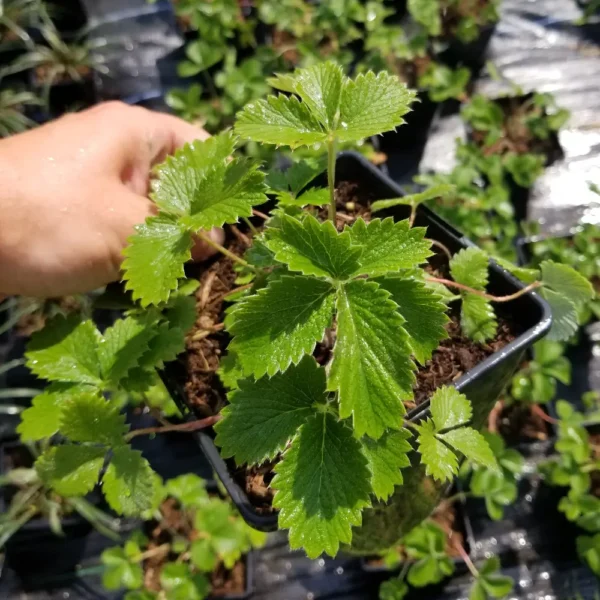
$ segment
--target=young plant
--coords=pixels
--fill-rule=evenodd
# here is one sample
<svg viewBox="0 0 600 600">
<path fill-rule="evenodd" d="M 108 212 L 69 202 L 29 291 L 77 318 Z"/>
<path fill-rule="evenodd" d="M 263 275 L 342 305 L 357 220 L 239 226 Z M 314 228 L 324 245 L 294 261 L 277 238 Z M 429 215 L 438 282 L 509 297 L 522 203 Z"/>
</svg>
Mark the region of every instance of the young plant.
<svg viewBox="0 0 600 600">
<path fill-rule="evenodd" d="M 0 6 L 0 47 L 9 42 L 18 40 L 31 48 L 33 44 L 30 36 L 27 32 L 27 26 L 32 24 L 41 12 L 42 5 L 40 0 L 4 0 Z"/>
<path fill-rule="evenodd" d="M 482 433 L 495 456 L 500 469 L 490 469 L 477 464 L 472 465 L 467 461 L 461 471 L 464 476 L 470 476 L 469 487 L 467 494 L 484 500 L 487 512 L 490 518 L 494 520 L 499 520 L 503 518 L 505 507 L 511 505 L 517 498 L 517 488 L 518 480 L 523 470 L 523 457 L 516 449 L 507 448 L 501 436 L 488 432 Z"/>
<path fill-rule="evenodd" d="M 235 567 L 243 568 L 241 561 L 252 548 L 263 546 L 266 535 L 250 528 L 233 509 L 229 502 L 207 493 L 204 480 L 192 474 L 186 474 L 166 482 L 155 499 L 156 509 L 151 513 L 143 527 L 133 533 L 124 545 L 105 550 L 100 557 L 104 566 L 103 583 L 107 590 L 126 589 L 125 600 L 180 598 L 188 600 L 202 600 L 213 595 L 214 590 L 219 596 L 224 590 L 215 590 L 215 574 L 227 576 Z M 243 593 L 243 589 L 235 592 Z"/>
<path fill-rule="evenodd" d="M 499 19 L 498 9 L 500 0 L 489 0 L 482 4 L 474 0 L 408 0 L 408 9 L 413 19 L 423 26 L 431 37 L 441 37 L 449 39 L 455 37 L 464 43 L 472 42 L 478 38 L 482 28 L 494 23 Z"/>
<path fill-rule="evenodd" d="M 11 469 L 0 477 L 0 488 L 4 487 L 12 497 L 0 518 L 0 549 L 27 523 L 35 519 L 46 519 L 53 533 L 57 535 L 63 535 L 62 520 L 67 516 L 77 513 L 92 524 L 96 529 L 114 540 L 118 540 L 118 521 L 99 509 L 90 501 L 84 498 L 62 494 L 46 483 L 36 468 L 28 466 L 21 466 Z M 31 446 L 31 451 L 36 453 L 41 449 L 36 446 Z M 25 446 L 16 449 L 28 452 Z"/>
<path fill-rule="evenodd" d="M 600 567 L 597 542 L 600 535 L 600 499 L 597 487 L 592 483 L 600 470 L 599 449 L 584 426 L 585 416 L 575 410 L 568 402 L 559 399 L 556 405 L 558 417 L 557 429 L 558 437 L 555 447 L 558 454 L 539 467 L 547 482 L 553 485 L 570 488 L 567 495 L 560 500 L 559 507 L 566 517 L 591 535 L 581 535 L 576 538 L 578 554 L 596 574 L 600 576 Z"/>
<path fill-rule="evenodd" d="M 46 16 L 40 29 L 46 44 L 36 44 L 24 54 L 20 56 L 10 65 L 0 71 L 0 79 L 5 76 L 30 70 L 34 70 L 38 81 L 42 88 L 42 97 L 47 106 L 51 88 L 56 82 L 69 81 L 81 82 L 94 71 L 107 73 L 107 68 L 103 63 L 102 58 L 93 52 L 94 45 L 89 43 L 67 43 L 62 40 L 59 33 L 49 19 Z"/>
<path fill-rule="evenodd" d="M 20 133 L 37 125 L 36 123 L 25 114 L 25 110 L 29 107 L 39 106 L 43 103 L 34 93 L 26 91 L 18 91 L 10 89 L 0 90 L 0 139 L 14 134 Z"/>
<path fill-rule="evenodd" d="M 157 428 L 130 431 L 116 399 L 124 393 L 140 393 L 148 390 L 158 380 L 154 369 L 174 359 L 184 346 L 184 335 L 195 320 L 194 300 L 181 294 L 173 296 L 170 303 L 159 309 L 131 313 L 101 334 L 90 320 L 83 321 L 76 315 L 55 318 L 41 331 L 32 336 L 26 354 L 27 365 L 35 375 L 51 383 L 45 390 L 33 399 L 32 406 L 22 413 L 22 420 L 17 430 L 24 442 L 45 441 L 44 450 L 34 463 L 35 471 L 45 486 L 64 497 L 75 498 L 87 495 L 102 478 L 102 490 L 109 505 L 119 514 L 135 516 L 150 506 L 158 481 L 146 459 L 128 444 L 137 435 L 155 433 Z M 214 420 L 202 421 L 158 428 L 162 431 L 175 430 L 188 431 L 211 424 Z M 58 433 L 65 442 L 59 445 L 51 445 L 48 441 Z"/>
</svg>

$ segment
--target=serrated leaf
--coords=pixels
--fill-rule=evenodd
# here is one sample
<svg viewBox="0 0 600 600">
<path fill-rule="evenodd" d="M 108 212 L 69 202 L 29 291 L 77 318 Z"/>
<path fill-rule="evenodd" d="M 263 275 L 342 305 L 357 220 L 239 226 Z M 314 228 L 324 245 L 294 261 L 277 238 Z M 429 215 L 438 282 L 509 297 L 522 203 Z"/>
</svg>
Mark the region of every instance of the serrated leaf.
<svg viewBox="0 0 600 600">
<path fill-rule="evenodd" d="M 456 186 L 449 184 L 441 184 L 432 186 L 422 192 L 406 195 L 402 197 L 392 199 L 380 200 L 376 201 L 371 204 L 371 212 L 374 213 L 386 209 L 401 205 L 412 206 L 418 206 L 423 203 L 438 198 L 443 197 L 455 191 Z"/>
<path fill-rule="evenodd" d="M 388 277 L 375 279 L 380 286 L 391 294 L 391 298 L 398 306 L 398 311 L 405 320 L 403 326 L 409 336 L 409 343 L 416 359 L 419 363 L 423 364 L 430 359 L 433 352 L 439 345 L 440 341 L 449 337 L 445 327 L 449 320 L 446 311 L 446 307 L 441 298 L 422 282 L 415 279 L 396 277 Z"/>
<path fill-rule="evenodd" d="M 367 437 L 362 440 L 363 452 L 366 456 L 371 474 L 371 481 L 372 493 L 380 500 L 386 501 L 393 493 L 396 485 L 402 485 L 403 481 L 402 468 L 410 466 L 408 454 L 413 448 L 408 441 L 412 435 L 406 429 L 386 433 L 376 441 Z"/>
<path fill-rule="evenodd" d="M 306 69 L 299 69 L 295 72 L 293 91 L 299 95 L 317 119 L 321 123 L 329 130 L 333 129 L 336 125 L 336 119 L 340 104 L 344 77 L 341 66 L 333 62 L 329 61 L 320 63 Z"/>
<path fill-rule="evenodd" d="M 327 133 L 305 103 L 301 103 L 296 96 L 287 97 L 281 94 L 277 96 L 271 96 L 247 104 L 238 115 L 235 130 L 242 137 L 259 142 L 280 145 L 286 145 L 293 149 L 303 145 L 311 145 L 326 141 Z"/>
<path fill-rule="evenodd" d="M 543 285 L 547 287 L 571 301 L 576 306 L 580 306 L 591 300 L 595 294 L 592 284 L 586 278 L 581 275 L 571 267 L 567 265 L 547 260 L 542 262 L 540 266 Z"/>
<path fill-rule="evenodd" d="M 484 437 L 477 431 L 469 427 L 462 427 L 440 435 L 438 436 L 455 449 L 460 452 L 470 461 L 488 468 L 496 470 L 499 468 L 495 457 Z"/>
<path fill-rule="evenodd" d="M 296 196 L 318 175 L 326 169 L 326 157 L 322 157 L 314 159 L 312 158 L 303 159 L 293 163 L 285 172 L 286 183 L 292 195 Z"/>
<path fill-rule="evenodd" d="M 276 260 L 288 265 L 289 269 L 293 271 L 299 271 L 306 275 L 344 280 L 356 272 L 358 265 L 358 260 L 362 251 L 360 247 L 353 246 L 349 232 L 338 233 L 330 220 L 320 224 L 312 215 L 307 215 L 302 222 L 283 214 L 280 219 L 281 227 L 267 229 L 265 242 L 268 248 L 274 252 Z"/>
<path fill-rule="evenodd" d="M 210 499 L 206 490 L 206 482 L 198 476 L 192 473 L 187 473 L 171 479 L 166 482 L 165 487 L 167 494 L 175 498 L 185 507 L 189 507 L 200 506 L 206 503 Z"/>
<path fill-rule="evenodd" d="M 44 391 L 33 398 L 32 405 L 21 413 L 21 420 L 16 430 L 22 441 L 37 441 L 52 436 L 59 431 L 61 412 L 67 401 L 78 394 L 88 392 L 91 388 L 89 386 L 57 382 L 50 385 Z"/>
<path fill-rule="evenodd" d="M 190 213 L 190 207 L 200 183 L 216 165 L 224 165 L 235 148 L 235 137 L 230 131 L 203 140 L 199 140 L 186 144 L 163 162 L 154 171 L 155 177 L 152 181 L 152 199 L 163 212 L 180 216 Z"/>
<path fill-rule="evenodd" d="M 60 420 L 60 433 L 72 441 L 81 442 L 100 443 L 113 448 L 124 444 L 123 436 L 127 433 L 128 427 L 125 423 L 125 415 L 120 412 L 118 406 L 112 405 L 97 392 L 87 392 L 76 396 L 69 400 L 62 408 Z"/>
<path fill-rule="evenodd" d="M 337 553 L 340 543 L 350 543 L 352 527 L 361 524 L 361 510 L 369 505 L 370 475 L 359 442 L 354 438 L 352 430 L 330 414 L 322 413 L 316 415 L 303 425 L 291 448 L 285 452 L 282 461 L 275 467 L 276 474 L 271 486 L 277 490 L 273 505 L 280 509 L 279 518 L 279 527 L 289 529 L 289 542 L 292 549 L 303 547 L 310 558 L 315 558 L 324 552 L 334 557 Z"/>
<path fill-rule="evenodd" d="M 67 317 L 58 316 L 51 320 L 41 331 L 34 333 L 27 347 L 26 358 L 29 369 L 36 375 L 51 381 L 56 381 L 98 385 L 102 382 L 97 351 L 97 346 L 100 336 L 92 321 L 81 321 L 77 315 L 71 315 Z"/>
<path fill-rule="evenodd" d="M 345 229 L 350 233 L 352 243 L 362 248 L 362 253 L 358 259 L 359 266 L 353 275 L 367 275 L 373 277 L 399 271 L 403 269 L 411 269 L 426 261 L 428 257 L 432 255 L 430 242 L 424 239 L 426 228 L 411 228 L 407 220 L 395 222 L 390 216 L 384 220 L 378 219 L 373 220 L 367 225 L 361 217 L 350 227 Z"/>
<path fill-rule="evenodd" d="M 238 303 L 227 317 L 227 328 L 234 337 L 230 345 L 230 350 L 234 352 L 245 374 L 253 374 L 257 379 L 267 373 L 271 375 L 288 368 L 292 363 L 297 364 L 304 355 L 312 353 L 317 342 L 323 338 L 326 328 L 332 324 L 335 299 L 333 286 L 328 282 L 309 277 L 298 276 L 285 276 L 273 281 L 265 288 Z"/>
<path fill-rule="evenodd" d="M 366 434 L 377 440 L 388 428 L 399 429 L 406 410 L 402 401 L 411 397 L 415 366 L 410 359 L 409 337 L 403 326 L 404 322 L 389 294 L 374 283 L 363 280 L 356 280 L 346 284 L 339 290 L 337 300 L 338 321 L 337 336 L 327 389 L 339 392 L 340 414 L 341 418 L 353 417 L 355 433 L 359 437 Z"/>
<path fill-rule="evenodd" d="M 159 368 L 163 368 L 165 362 L 173 361 L 185 348 L 185 334 L 183 330 L 177 327 L 170 327 L 170 323 L 161 323 L 152 331 L 153 335 L 148 344 L 148 349 L 142 356 L 138 363 L 141 368 L 149 368 L 154 367 Z"/>
<path fill-rule="evenodd" d="M 281 202 L 283 204 L 295 206 L 322 206 L 326 204 L 330 201 L 329 190 L 326 188 L 311 188 L 296 198 L 291 199 L 287 202 Z"/>
<path fill-rule="evenodd" d="M 552 313 L 552 326 L 545 340 L 552 341 L 566 341 L 576 333 L 579 327 L 578 315 L 576 306 L 566 297 L 550 289 L 542 289 L 541 294 L 550 306 Z"/>
<path fill-rule="evenodd" d="M 478 248 L 473 247 L 460 250 L 454 255 L 450 263 L 450 269 L 452 277 L 455 281 L 474 289 L 481 291 L 485 290 L 488 283 L 488 264 L 489 262 L 487 254 Z"/>
<path fill-rule="evenodd" d="M 187 280 L 184 284 L 180 286 L 175 297 L 172 297 L 165 313 L 165 316 L 171 328 L 177 328 L 186 333 L 192 328 L 195 323 L 198 316 L 196 309 L 196 298 L 193 296 L 185 296 L 179 295 L 184 287 L 190 283 L 195 284 L 194 290 L 199 286 L 199 282 L 194 280 Z"/>
<path fill-rule="evenodd" d="M 194 542 L 193 542 L 190 548 L 190 559 L 193 565 L 199 569 L 200 571 L 210 573 L 216 566 L 218 559 L 216 552 L 212 548 L 209 540 L 205 539 L 200 539 Z"/>
<path fill-rule="evenodd" d="M 405 122 L 402 117 L 410 111 L 410 104 L 414 101 L 416 94 L 413 90 L 409 90 L 404 83 L 400 82 L 399 78 L 382 71 L 376 75 L 372 72 L 358 75 L 355 80 L 347 80 L 342 92 L 338 125 L 335 133 L 341 141 L 356 141 L 394 129 Z"/>
<path fill-rule="evenodd" d="M 472 407 L 470 402 L 465 395 L 460 393 L 453 387 L 447 385 L 436 390 L 430 401 L 430 408 L 433 421 L 435 425 L 436 431 L 440 431 L 467 423 L 472 418 Z"/>
<path fill-rule="evenodd" d="M 426 474 L 432 476 L 439 481 L 450 481 L 458 472 L 458 459 L 452 450 L 436 437 L 434 423 L 427 419 L 423 424 L 418 426 L 418 450 L 421 455 L 421 461 L 426 467 Z"/>
<path fill-rule="evenodd" d="M 193 243 L 191 235 L 177 220 L 175 216 L 161 215 L 147 218 L 145 224 L 138 226 L 136 234 L 129 238 L 129 244 L 123 251 L 125 258 L 122 267 L 124 271 L 123 278 L 126 282 L 125 289 L 131 290 L 133 299 L 139 300 L 143 308 L 151 304 L 156 305 L 167 301 L 172 291 L 177 289 L 178 280 L 184 277 L 184 263 L 191 259 L 191 248 Z"/>
<path fill-rule="evenodd" d="M 216 444 L 221 447 L 221 455 L 226 458 L 234 457 L 237 464 L 258 464 L 273 458 L 285 449 L 287 443 L 296 434 L 298 430 L 315 412 L 314 404 L 325 403 L 325 369 L 319 368 L 313 357 L 305 356 L 299 364 L 271 377 L 263 377 L 257 381 L 243 380 L 239 382 L 239 389 L 228 395 L 230 404 L 222 410 L 223 419 L 214 427 L 217 433 Z"/>
<path fill-rule="evenodd" d="M 461 307 L 461 329 L 468 337 L 478 343 L 482 343 L 495 337 L 497 330 L 497 319 L 492 303 L 483 297 L 468 293 L 463 295 Z"/>
<path fill-rule="evenodd" d="M 50 448 L 36 460 L 35 467 L 41 479 L 59 494 L 65 496 L 83 496 L 92 490 L 96 484 L 105 459 L 106 449 L 92 446 L 73 445 L 69 444 Z"/>
<path fill-rule="evenodd" d="M 238 158 L 213 167 L 200 179 L 193 183 L 194 187 L 188 190 L 190 202 L 189 213 L 180 217 L 180 222 L 193 231 L 204 230 L 209 230 L 214 227 L 219 227 L 226 223 L 236 223 L 240 217 L 248 217 L 252 215 L 252 207 L 259 204 L 263 204 L 267 199 L 265 192 L 264 175 L 259 169 L 258 163 L 246 158 Z M 186 185 L 191 185 L 188 180 Z"/>
<path fill-rule="evenodd" d="M 141 564 L 133 562 L 122 547 L 114 547 L 103 551 L 101 555 L 101 560 L 104 566 L 102 577 L 102 582 L 104 587 L 109 590 L 119 590 L 120 588 L 135 589 L 142 586 L 143 582 L 143 570 Z"/>
<path fill-rule="evenodd" d="M 436 0 L 408 0 L 407 6 L 411 16 L 418 22 L 423 25 L 431 36 L 439 36 L 442 31 L 441 4 Z"/>
<path fill-rule="evenodd" d="M 106 329 L 103 336 L 98 345 L 98 356 L 104 380 L 117 383 L 126 376 L 129 370 L 137 366 L 141 358 L 148 350 L 148 343 L 155 335 L 153 328 L 155 319 L 149 314 L 131 316 L 117 320 L 114 325 Z"/>
<path fill-rule="evenodd" d="M 127 516 L 136 516 L 145 510 L 151 508 L 155 492 L 155 487 L 158 483 L 147 460 L 142 457 L 141 452 L 133 450 L 127 446 L 114 449 L 110 463 L 103 478 L 103 490 L 109 505 L 118 513 Z"/>
</svg>

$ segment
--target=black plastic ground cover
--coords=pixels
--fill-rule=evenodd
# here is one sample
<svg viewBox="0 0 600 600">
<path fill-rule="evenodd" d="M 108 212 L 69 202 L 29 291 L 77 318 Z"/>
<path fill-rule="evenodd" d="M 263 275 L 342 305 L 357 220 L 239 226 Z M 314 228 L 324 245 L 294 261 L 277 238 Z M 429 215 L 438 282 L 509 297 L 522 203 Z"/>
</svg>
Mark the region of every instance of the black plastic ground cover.
<svg viewBox="0 0 600 600">
<path fill-rule="evenodd" d="M 471 399 L 474 410 L 474 422 L 483 425 L 495 401 L 519 364 L 525 350 L 548 332 L 551 322 L 550 312 L 546 303 L 536 293 L 531 293 L 510 304 L 510 315 L 521 334 L 501 351 L 489 357 L 455 382 L 455 387 Z M 243 517 L 251 526 L 264 531 L 276 530 L 277 524 L 277 514 L 260 514 L 251 503 L 245 492 L 234 479 L 228 466 L 214 444 L 212 432 L 199 431 L 194 436 Z M 403 195 L 402 190 L 393 182 L 357 153 L 342 153 L 337 159 L 336 172 L 337 180 L 358 182 L 362 190 L 367 190 L 373 200 L 397 197 Z M 428 236 L 441 242 L 454 253 L 473 244 L 428 209 L 424 207 L 417 216 L 417 225 L 428 227 Z M 165 366 L 163 380 L 182 412 L 192 419 L 191 409 L 187 406 L 181 383 L 180 365 L 176 362 Z M 489 292 L 500 295 L 511 294 L 524 286 L 503 269 L 491 263 Z M 412 421 L 419 421 L 429 416 L 429 401 L 408 413 L 407 418 Z M 407 217 L 405 206 L 387 212 L 381 216 L 392 216 L 399 219 Z"/>
</svg>

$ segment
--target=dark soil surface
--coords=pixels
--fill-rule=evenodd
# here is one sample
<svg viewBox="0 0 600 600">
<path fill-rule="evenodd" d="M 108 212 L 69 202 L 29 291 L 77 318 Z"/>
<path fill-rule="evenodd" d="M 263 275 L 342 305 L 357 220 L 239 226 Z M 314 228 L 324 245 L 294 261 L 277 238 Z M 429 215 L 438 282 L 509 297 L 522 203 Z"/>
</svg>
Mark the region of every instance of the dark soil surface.
<svg viewBox="0 0 600 600">
<path fill-rule="evenodd" d="M 532 407 L 528 405 L 515 403 L 508 406 L 504 406 L 500 412 L 496 425 L 499 432 L 508 445 L 513 445 L 524 442 L 541 441 L 548 440 L 551 433 L 549 424 L 536 412 L 532 411 Z"/>
<path fill-rule="evenodd" d="M 178 557 L 170 553 L 168 545 L 175 535 L 192 540 L 197 539 L 198 533 L 193 529 L 193 517 L 181 510 L 174 499 L 170 498 L 163 502 L 160 508 L 163 518 L 159 523 L 155 521 L 148 524 L 147 534 L 150 540 L 147 548 L 143 553 L 148 556 L 143 562 L 144 574 L 144 586 L 147 590 L 159 592 L 161 588 L 160 583 L 160 573 L 165 564 L 175 561 Z M 244 562 L 240 561 L 230 570 L 226 569 L 223 564 L 219 564 L 209 576 L 212 588 L 211 597 L 215 596 L 238 595 L 244 593 L 246 584 L 246 570 Z"/>
<path fill-rule="evenodd" d="M 196 293 L 198 317 L 195 325 L 188 335 L 186 344 L 187 352 L 182 357 L 187 375 L 184 385 L 188 404 L 199 418 L 217 414 L 226 403 L 226 393 L 217 375 L 220 357 L 224 354 L 229 338 L 220 328 L 227 304 L 225 296 L 235 288 L 236 273 L 233 269 L 231 259 L 219 255 L 207 263 L 192 267 L 201 284 Z M 449 338 L 443 341 L 426 365 L 419 367 L 415 388 L 414 404 L 406 404 L 409 409 L 426 401 L 438 387 L 454 382 L 470 369 L 512 341 L 517 333 L 511 323 L 499 316 L 498 338 L 486 344 L 477 344 L 462 335 L 460 330 L 458 310 L 454 309 L 450 313 L 451 320 L 447 326 Z M 272 501 L 274 492 L 268 487 L 273 477 L 273 463 L 251 468 L 238 468 L 230 461 L 229 466 L 237 482 L 246 492 L 259 513 L 266 514 L 273 512 Z M 360 217 L 370 221 L 369 203 L 355 182 L 341 182 L 336 190 L 338 210 L 336 225 L 340 230 Z M 241 255 L 251 242 L 246 236 L 235 229 L 228 231 L 225 246 L 231 251 Z M 325 364 L 330 356 L 334 335 L 328 340 L 318 345 L 314 355 L 321 364 Z M 431 271 L 447 277 L 447 261 L 441 261 L 438 256 L 433 258 Z M 314 209 L 318 217 L 326 218 L 327 209 Z"/>
<path fill-rule="evenodd" d="M 525 122 L 527 117 L 531 112 L 536 110 L 533 104 L 531 95 L 502 98 L 495 101 L 503 110 L 505 115 L 503 126 L 504 134 L 501 139 L 486 147 L 485 142 L 488 133 L 476 130 L 472 131 L 472 139 L 477 145 L 483 148 L 486 155 L 498 154 L 502 155 L 511 152 L 522 154 L 529 152 L 545 155 L 546 159 L 546 165 L 550 164 L 562 156 L 562 151 L 556 135 L 551 135 L 546 139 L 541 139 L 534 136 Z"/>
</svg>

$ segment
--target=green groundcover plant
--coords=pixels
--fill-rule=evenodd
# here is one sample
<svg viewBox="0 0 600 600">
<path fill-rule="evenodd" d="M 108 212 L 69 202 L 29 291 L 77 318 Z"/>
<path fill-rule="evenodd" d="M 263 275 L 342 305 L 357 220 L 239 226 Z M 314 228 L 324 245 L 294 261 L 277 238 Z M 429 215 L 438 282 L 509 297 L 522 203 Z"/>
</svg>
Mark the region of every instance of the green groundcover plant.
<svg viewBox="0 0 600 600">
<path fill-rule="evenodd" d="M 251 283 L 227 309 L 224 326 L 230 341 L 220 372 L 230 402 L 220 416 L 182 426 L 192 428 L 215 424 L 222 456 L 250 466 L 275 459 L 274 505 L 279 511 L 279 527 L 288 529 L 291 547 L 304 548 L 309 557 L 337 553 L 341 544 L 352 544 L 352 528 L 361 525 L 363 511 L 377 501 L 386 501 L 404 481 L 402 469 L 421 469 L 440 483 L 455 477 L 462 456 L 490 470 L 499 468 L 493 451 L 479 432 L 470 426 L 473 410 L 470 401 L 453 387 L 441 387 L 431 396 L 430 416 L 416 424 L 406 420 L 418 363 L 424 365 L 447 334 L 447 301 L 460 303 L 462 331 L 479 344 L 494 337 L 498 326 L 493 303 L 506 303 L 538 288 L 557 311 L 552 337 L 565 340 L 577 327 L 577 308 L 592 297 L 591 284 L 569 267 L 548 261 L 528 273 L 528 286 L 502 298 L 487 293 L 489 261 L 485 252 L 470 247 L 449 258 L 452 279 L 435 278 L 422 268 L 433 253 L 425 228 L 413 226 L 413 219 L 359 219 L 338 229 L 335 190 L 336 149 L 341 142 L 358 140 L 401 126 L 415 94 L 390 74 L 368 72 L 350 80 L 335 63 L 327 62 L 270 80 L 281 93 L 249 103 L 238 116 L 235 131 L 187 145 L 157 168 L 152 195 L 158 212 L 139 228 L 125 251 L 124 280 L 138 306 L 101 335 L 89 321 L 61 320 L 33 338 L 26 357 L 35 374 L 54 382 L 24 415 L 21 436 L 34 440 L 60 433 L 67 442 L 44 453 L 35 464 L 40 476 L 63 493 L 86 494 L 102 475 L 104 493 L 113 510 L 132 515 L 147 509 L 157 481 L 146 461 L 128 445 L 132 435 L 110 398 L 115 392 L 140 389 L 154 380 L 155 369 L 184 349 L 184 333 L 194 322 L 193 282 L 186 281 L 184 267 L 196 235 L 229 258 Z M 266 177 L 255 160 L 235 155 L 237 137 L 288 148 L 321 147 L 324 160 L 297 162 L 291 170 Z M 254 244 L 242 258 L 216 243 L 202 232 L 250 217 L 255 206 L 266 203 L 269 188 L 279 200 L 261 232 L 253 232 Z M 320 342 L 329 343 L 331 360 L 320 365 L 311 354 Z M 327 188 L 308 186 L 327 163 Z"/>
<path fill-rule="evenodd" d="M 102 554 L 101 559 L 104 566 L 103 581 L 104 587 L 109 590 L 126 589 L 125 600 L 179 599 L 202 600 L 210 596 L 212 588 L 211 573 L 220 570 L 231 571 L 251 549 L 262 546 L 267 535 L 249 527 L 235 511 L 229 502 L 207 492 L 204 480 L 194 474 L 186 474 L 170 480 L 159 486 L 153 509 L 147 511 L 145 524 L 140 528 L 134 531 L 123 545 L 107 549 Z M 145 564 L 150 558 L 152 570 L 156 572 L 155 576 L 148 576 Z"/>
</svg>

